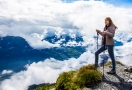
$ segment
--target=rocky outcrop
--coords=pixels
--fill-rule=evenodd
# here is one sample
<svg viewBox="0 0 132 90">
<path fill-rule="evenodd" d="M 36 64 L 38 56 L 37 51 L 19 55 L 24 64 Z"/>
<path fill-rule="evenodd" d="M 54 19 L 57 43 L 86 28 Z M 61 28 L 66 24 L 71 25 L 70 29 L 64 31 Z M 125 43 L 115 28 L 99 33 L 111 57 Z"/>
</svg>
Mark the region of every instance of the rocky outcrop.
<svg viewBox="0 0 132 90">
<path fill-rule="evenodd" d="M 131 73 L 132 73 L 132 66 L 128 66 L 130 67 L 124 69 L 124 71 Z"/>
<path fill-rule="evenodd" d="M 126 73 L 126 69 L 124 72 L 124 68 L 128 68 L 128 71 L 132 70 L 131 69 L 131 68 L 126 66 L 119 62 L 117 62 L 116 70 L 116 74 L 114 75 L 110 75 L 106 73 L 111 70 L 111 64 L 108 64 L 111 62 L 108 62 L 105 66 L 104 71 L 104 75 L 102 79 L 102 81 L 97 87 L 98 89 L 103 90 L 131 90 L 132 88 L 132 76 L 131 72 L 127 72 Z M 103 74 L 103 67 L 99 67 L 98 70 L 99 71 Z"/>
</svg>

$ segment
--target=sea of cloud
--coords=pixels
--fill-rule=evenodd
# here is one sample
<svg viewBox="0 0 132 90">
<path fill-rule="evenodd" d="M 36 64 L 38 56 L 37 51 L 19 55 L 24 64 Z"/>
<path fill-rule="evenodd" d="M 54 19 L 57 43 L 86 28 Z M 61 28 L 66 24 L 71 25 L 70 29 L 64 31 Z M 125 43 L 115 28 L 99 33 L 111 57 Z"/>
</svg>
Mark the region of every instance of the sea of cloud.
<svg viewBox="0 0 132 90">
<path fill-rule="evenodd" d="M 57 35 L 58 37 L 63 34 L 66 33 L 69 35 L 74 36 L 75 33 L 78 32 L 82 35 L 85 41 L 87 42 L 88 38 L 94 36 L 92 35 L 96 35 L 95 30 L 96 28 L 102 30 L 104 25 L 104 18 L 108 16 L 110 16 L 119 28 L 118 30 L 129 31 L 131 31 L 132 25 L 131 26 L 132 20 L 132 8 L 118 7 L 105 3 L 101 1 L 77 1 L 73 3 L 63 3 L 59 0 L 39 0 L 35 1 L 29 0 L 12 0 L 11 2 L 7 0 L 0 0 L 0 12 L 1 10 L 0 17 L 0 36 L 8 36 L 6 35 L 20 36 L 26 39 L 26 40 L 30 45 L 31 46 L 38 49 L 54 47 L 59 47 L 58 43 L 56 44 L 52 44 L 46 41 L 41 42 L 41 40 L 47 36 L 46 34 L 48 33 L 48 35 L 53 34 Z"/>
<path fill-rule="evenodd" d="M 105 17 L 110 16 L 118 27 L 118 29 L 116 33 L 115 39 L 123 42 L 123 46 L 115 47 L 115 54 L 118 56 L 124 56 L 123 58 L 119 58 L 119 60 L 128 65 L 132 65 L 132 60 L 131 62 L 132 54 L 131 50 L 132 46 L 132 42 L 126 42 L 128 39 L 132 37 L 132 9 L 130 6 L 129 8 L 121 6 L 119 7 L 106 3 L 102 1 L 78 1 L 71 3 L 64 3 L 59 0 L 11 0 L 13 1 L 5 0 L 0 0 L 0 35 L 1 37 L 8 36 L 20 36 L 24 38 L 29 44 L 31 46 L 36 49 L 50 48 L 55 47 L 60 47 L 59 43 L 53 44 L 50 43 L 44 40 L 43 43 L 41 40 L 48 36 L 52 35 L 56 35 L 58 38 L 63 34 L 67 34 L 71 36 L 71 37 L 75 37 L 77 35 L 83 36 L 84 42 L 85 45 L 89 45 L 87 51 L 80 56 L 79 58 L 75 59 L 76 58 L 71 58 L 68 60 L 60 61 L 53 59 L 54 58 L 44 60 L 37 63 L 33 63 L 30 65 L 26 65 L 27 69 L 27 70 L 12 74 L 14 75 L 9 79 L 7 79 L 2 82 L 1 81 L 0 90 L 25 90 L 27 89 L 29 85 L 35 84 L 46 83 L 55 83 L 57 78 L 61 72 L 66 71 L 78 69 L 80 67 L 89 63 L 94 63 L 94 56 L 93 52 L 95 52 L 96 48 L 96 42 L 93 38 L 96 34 L 95 30 L 96 28 L 102 30 L 104 26 L 104 21 Z M 68 42 L 71 44 L 69 45 L 75 44 L 74 40 L 73 42 Z M 3 73 L 10 73 L 7 71 L 3 71 Z"/>
<path fill-rule="evenodd" d="M 28 86 L 35 84 L 48 83 L 55 83 L 60 73 L 65 72 L 63 71 L 75 70 L 82 66 L 82 65 L 86 65 L 88 63 L 92 63 L 95 61 L 91 58 L 93 58 L 93 56 L 90 51 L 83 53 L 78 59 L 72 58 L 68 59 L 70 60 L 59 61 L 52 58 L 50 59 L 46 59 L 45 61 L 41 61 L 37 63 L 35 63 L 35 62 L 30 65 L 26 65 L 27 69 L 27 70 L 19 72 L 20 73 L 15 73 L 10 79 L 4 80 L 1 84 L 0 89 L 3 90 L 27 90 Z"/>
</svg>

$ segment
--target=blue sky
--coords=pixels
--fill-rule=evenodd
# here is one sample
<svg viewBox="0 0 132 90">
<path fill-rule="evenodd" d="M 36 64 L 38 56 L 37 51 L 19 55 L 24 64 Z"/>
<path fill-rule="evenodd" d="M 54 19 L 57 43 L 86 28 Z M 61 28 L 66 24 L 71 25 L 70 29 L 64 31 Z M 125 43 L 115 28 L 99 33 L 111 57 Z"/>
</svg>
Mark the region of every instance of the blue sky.
<svg viewBox="0 0 132 90">
<path fill-rule="evenodd" d="M 103 1 L 107 3 L 109 3 L 114 5 L 118 5 L 118 6 L 129 6 L 132 5 L 132 0 L 94 0 L 94 1 Z M 75 1 L 79 1 L 79 0 L 61 0 L 65 2 L 66 1 L 67 3 L 70 3 Z M 89 0 L 84 0 L 84 1 L 89 1 Z M 80 0 L 81 1 L 81 0 Z"/>
</svg>

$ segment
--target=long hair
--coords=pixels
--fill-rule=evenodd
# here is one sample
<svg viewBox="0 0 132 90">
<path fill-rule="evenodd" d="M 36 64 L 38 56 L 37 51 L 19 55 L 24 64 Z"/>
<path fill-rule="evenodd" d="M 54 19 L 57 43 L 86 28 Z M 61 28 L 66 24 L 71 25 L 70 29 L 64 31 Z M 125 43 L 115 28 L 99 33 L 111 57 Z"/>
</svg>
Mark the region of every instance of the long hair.
<svg viewBox="0 0 132 90">
<path fill-rule="evenodd" d="M 115 25 L 110 17 L 106 17 L 106 18 L 109 22 L 109 25 L 113 25 L 117 30 L 119 28 Z"/>
</svg>

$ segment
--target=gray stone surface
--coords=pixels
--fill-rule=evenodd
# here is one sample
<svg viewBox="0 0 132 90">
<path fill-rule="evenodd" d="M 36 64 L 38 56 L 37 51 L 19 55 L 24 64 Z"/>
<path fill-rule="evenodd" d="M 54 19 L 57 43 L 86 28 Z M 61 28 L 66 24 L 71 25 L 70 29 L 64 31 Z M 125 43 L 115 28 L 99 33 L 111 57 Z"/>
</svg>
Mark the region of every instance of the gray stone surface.
<svg viewBox="0 0 132 90">
<path fill-rule="evenodd" d="M 98 87 L 99 89 L 104 90 L 132 90 L 131 88 L 132 84 L 132 74 L 130 72 L 126 72 L 125 73 L 124 68 L 126 68 L 126 66 L 123 66 L 119 64 L 117 64 L 116 69 L 116 74 L 114 75 L 110 75 L 106 73 L 111 70 L 111 66 L 105 66 L 104 69 L 104 76 L 101 83 Z M 99 71 L 102 73 L 103 73 L 103 67 L 99 67 L 98 70 Z"/>
</svg>

